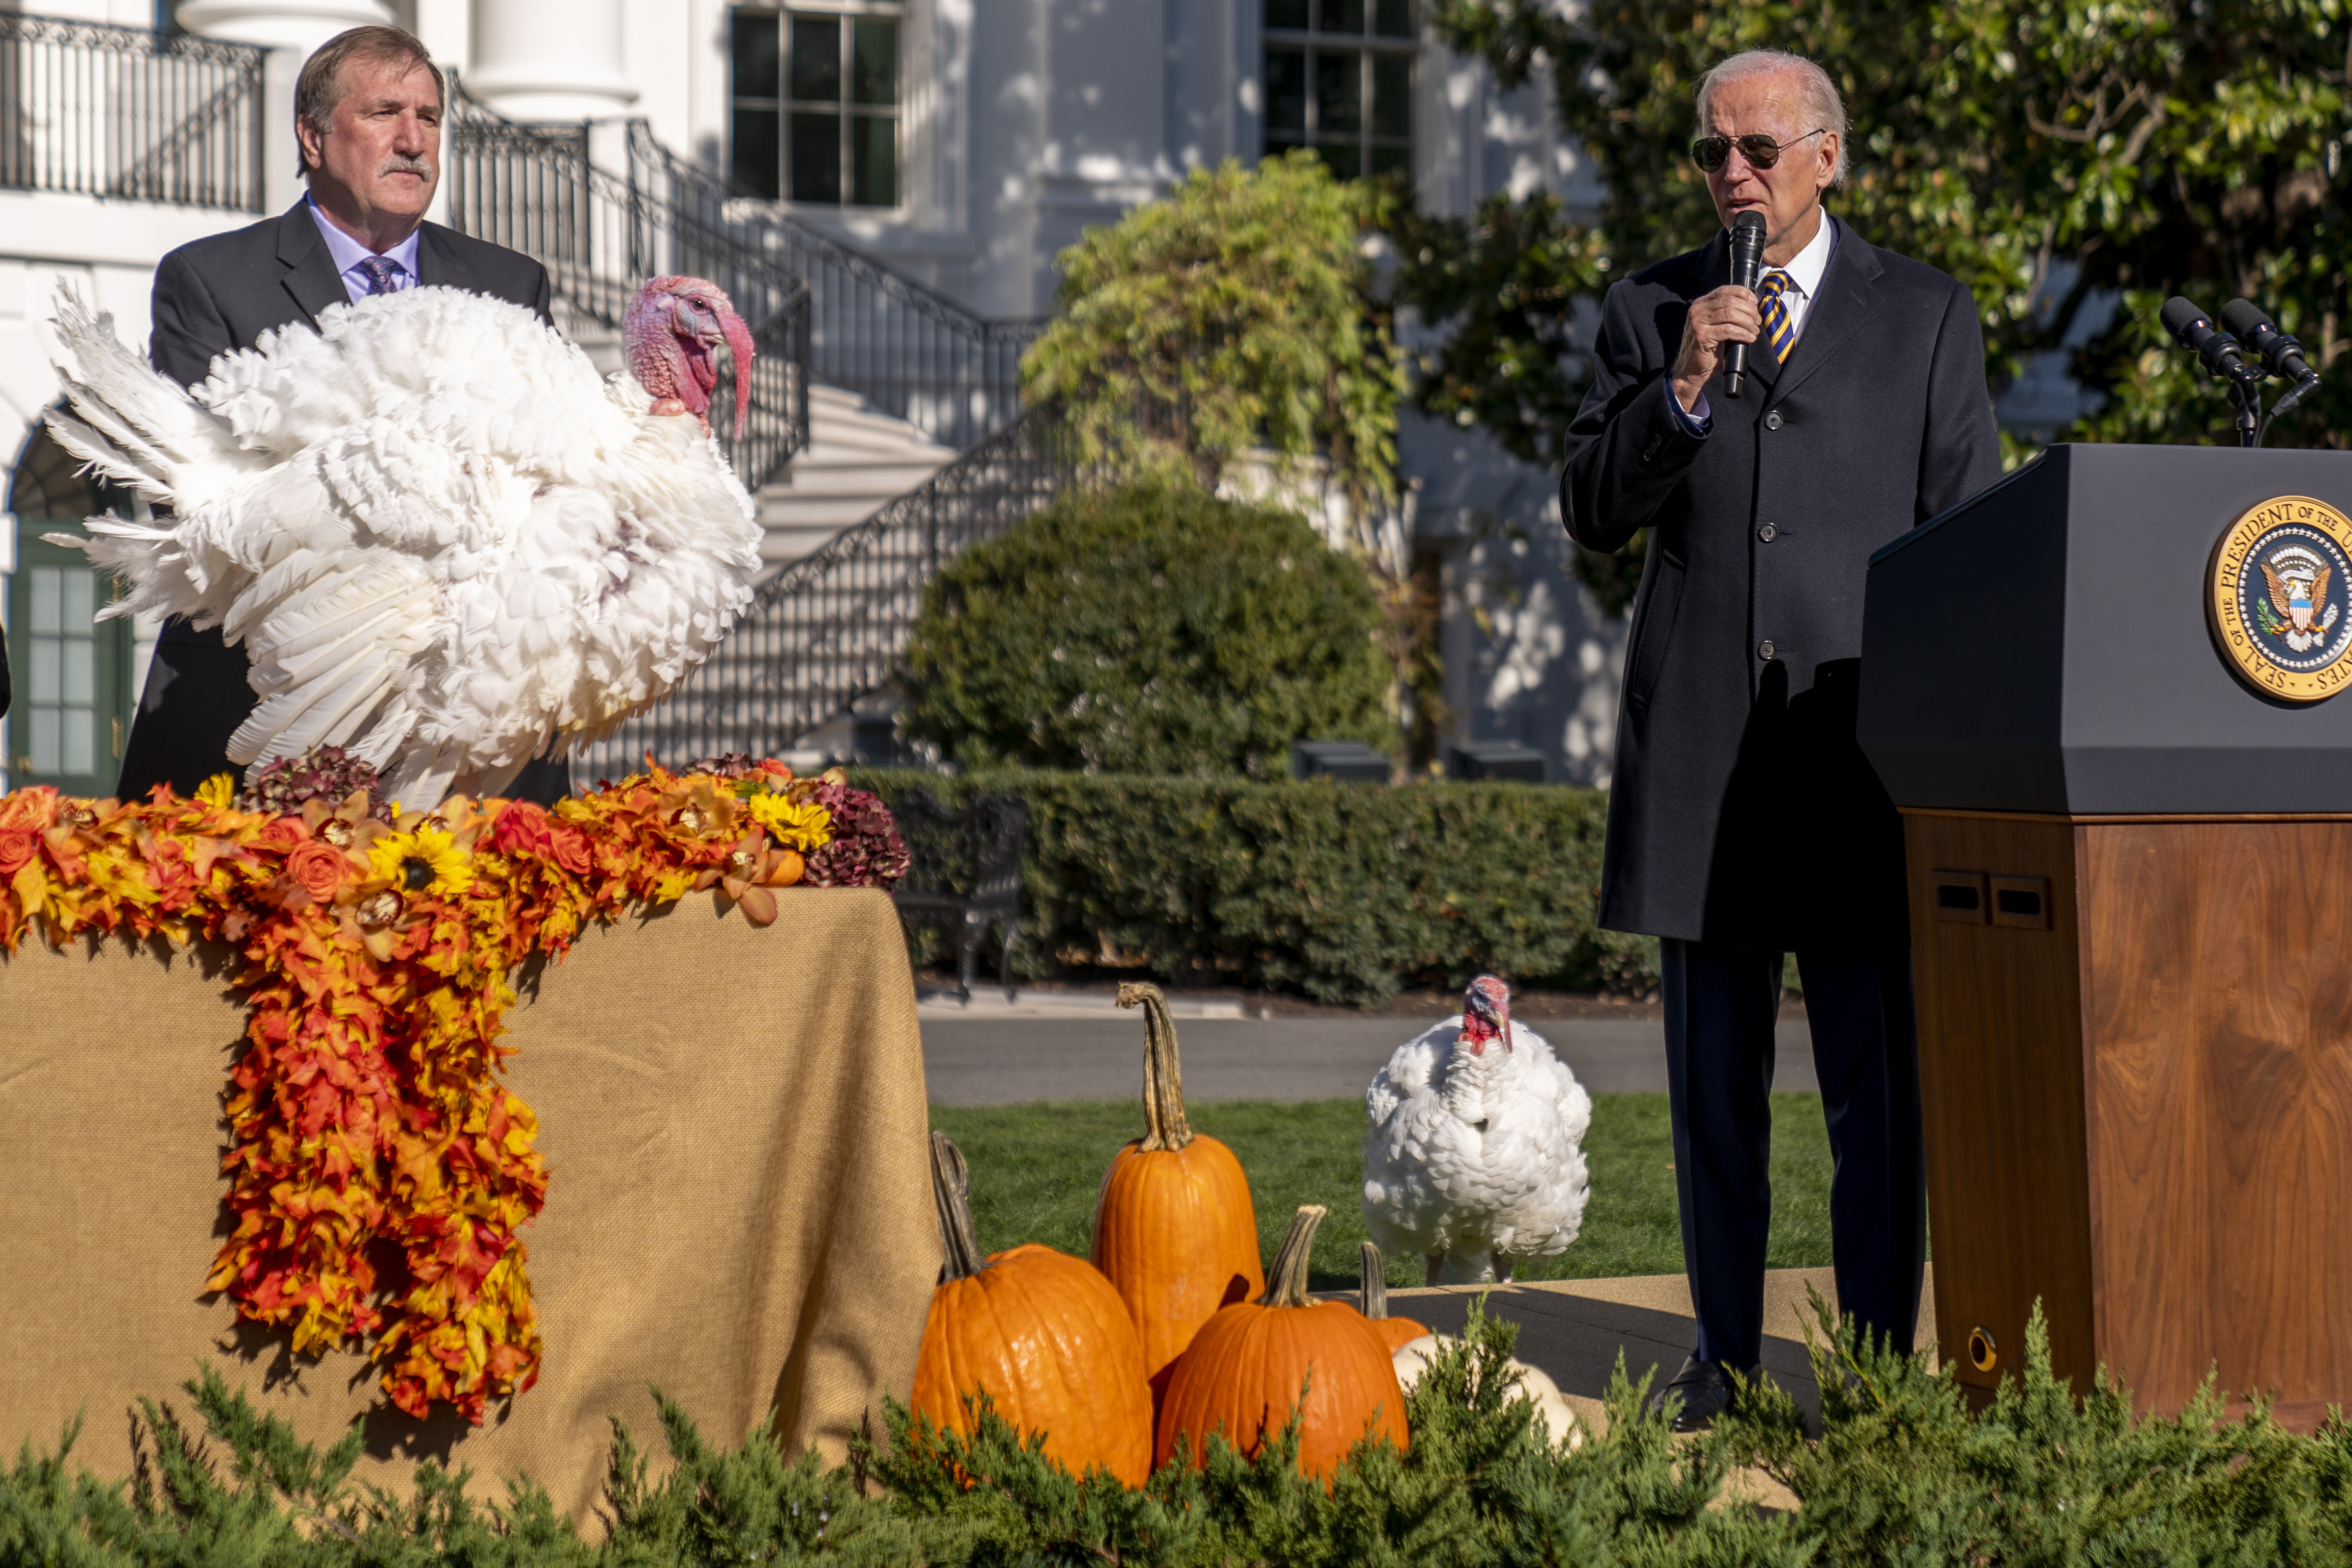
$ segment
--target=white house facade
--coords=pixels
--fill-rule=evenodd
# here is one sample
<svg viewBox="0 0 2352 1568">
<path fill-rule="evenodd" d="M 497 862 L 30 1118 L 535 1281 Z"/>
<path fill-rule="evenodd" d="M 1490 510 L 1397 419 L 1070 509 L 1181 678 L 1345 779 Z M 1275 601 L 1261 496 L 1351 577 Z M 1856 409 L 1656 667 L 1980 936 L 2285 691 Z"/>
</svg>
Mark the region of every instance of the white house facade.
<svg viewBox="0 0 2352 1568">
<path fill-rule="evenodd" d="M 56 395 L 41 325 L 61 276 L 95 296 L 128 341 L 144 338 L 152 266 L 172 247 L 281 210 L 299 196 L 291 130 L 293 77 L 308 50 L 347 26 L 377 20 L 410 26 L 458 77 L 472 117 L 454 126 L 437 218 L 541 254 L 557 277 L 559 322 L 596 352 L 610 352 L 610 294 L 630 270 L 698 259 L 764 302 L 762 405 L 773 413 L 767 447 L 736 455 L 760 489 L 775 596 L 809 592 L 829 608 L 777 611 L 808 645 L 810 616 L 861 617 L 908 590 L 824 554 L 842 529 L 907 500 L 936 475 L 993 474 L 1000 489 L 1033 469 L 979 450 L 1013 416 L 1008 377 L 1035 319 L 1052 311 L 1057 252 L 1200 167 L 1307 145 L 1345 174 L 1407 171 L 1424 208 L 1462 214 L 1492 192 L 1550 188 L 1579 203 L 1595 196 L 1574 150 L 1553 134 L 1540 89 L 1497 92 L 1483 69 L 1429 39 L 1410 0 L 183 0 L 164 17 L 147 0 L 32 0 L 55 21 L 0 12 L 0 458 L 7 461 L 6 616 L 17 692 L 4 757 L 12 780 L 106 790 L 146 641 L 89 620 L 98 592 L 69 554 L 36 541 L 82 500 L 37 426 Z M 1444 565 L 1448 721 L 1458 740 L 1517 742 L 1541 753 L 1553 781 L 1606 784 L 1623 627 L 1605 623 L 1566 570 L 1552 476 L 1508 458 L 1480 435 L 1413 418 L 1402 440 L 1418 543 Z M 736 674 L 765 657 L 747 636 Z"/>
</svg>

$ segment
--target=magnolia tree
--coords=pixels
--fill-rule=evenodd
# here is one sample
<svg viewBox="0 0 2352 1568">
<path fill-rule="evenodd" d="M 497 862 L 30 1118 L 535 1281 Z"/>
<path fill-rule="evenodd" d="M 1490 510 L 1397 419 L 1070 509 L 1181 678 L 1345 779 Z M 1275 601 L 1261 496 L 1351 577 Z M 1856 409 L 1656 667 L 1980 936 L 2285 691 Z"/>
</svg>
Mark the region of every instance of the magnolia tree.
<svg viewBox="0 0 2352 1568">
<path fill-rule="evenodd" d="M 1055 411 L 1076 439 L 1082 461 L 1121 474 L 1180 473 L 1206 491 L 1297 510 L 1365 571 L 1381 606 L 1378 640 L 1392 673 L 1387 706 L 1417 753 L 1432 750 L 1435 730 L 1435 591 L 1416 567 L 1395 473 L 1397 411 L 1406 383 L 1387 313 L 1376 301 L 1364 239 L 1381 199 L 1375 188 L 1336 181 L 1313 154 L 1302 152 L 1245 168 L 1234 162 L 1192 174 L 1167 200 L 1139 206 L 1114 226 L 1091 229 L 1062 257 L 1057 317 L 1023 359 L 1024 395 Z"/>
<path fill-rule="evenodd" d="M 1729 6 L 1696 0 L 1436 0 L 1432 25 L 1457 50 L 1484 57 L 1505 85 L 1548 79 L 1561 127 L 1591 155 L 1608 195 L 1595 223 L 1574 222 L 1547 197 L 1494 199 L 1465 221 L 1431 221 L 1401 207 L 1389 219 L 1403 257 L 1397 298 L 1456 330 L 1421 366 L 1416 395 L 1432 412 L 1487 426 L 1519 456 L 1552 463 L 1588 374 L 1573 305 L 1643 266 L 1703 242 L 1717 226 L 1701 176 L 1689 159 L 1695 82 L 1716 60 L 1766 46 L 1810 55 L 1831 71 L 1850 108 L 1852 174 L 1829 205 L 1870 241 L 1929 262 L 1969 285 L 1984 320 L 1993 391 L 2039 352 L 2063 348 L 2095 403 L 2060 438 L 2166 442 L 2230 439 L 2219 390 L 2169 345 L 2156 317 L 2165 298 L 2183 291 L 2211 311 L 2240 294 L 2268 307 L 2324 370 L 2346 352 L 2351 235 L 2342 176 L 2352 12 L 2341 0 L 2139 0 L 2115 5 L 2061 0 L 1829 0 L 1803 6 Z M 2332 382 L 2272 432 L 2271 444 L 2341 447 L 2352 442 L 2352 390 Z M 1631 576 L 1587 563 L 1589 580 L 1621 603 L 1631 598 Z M 2116 303 L 2105 320 L 2077 314 L 2092 300 Z"/>
</svg>

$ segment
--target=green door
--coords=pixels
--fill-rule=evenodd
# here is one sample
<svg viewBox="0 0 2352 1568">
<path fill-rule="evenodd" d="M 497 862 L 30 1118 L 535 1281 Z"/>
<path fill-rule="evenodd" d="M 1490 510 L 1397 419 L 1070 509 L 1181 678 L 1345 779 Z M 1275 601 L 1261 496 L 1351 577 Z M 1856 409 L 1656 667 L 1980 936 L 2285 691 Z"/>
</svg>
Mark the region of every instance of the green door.
<svg viewBox="0 0 2352 1568">
<path fill-rule="evenodd" d="M 92 567 L 85 554 L 45 542 L 42 533 L 82 533 L 79 521 L 17 517 L 16 569 L 8 581 L 6 636 L 14 693 L 6 721 L 8 783 L 11 787 L 47 784 L 71 796 L 111 795 L 132 710 L 132 627 L 128 617 L 99 622 L 95 615 L 112 597 L 113 580 Z"/>
</svg>

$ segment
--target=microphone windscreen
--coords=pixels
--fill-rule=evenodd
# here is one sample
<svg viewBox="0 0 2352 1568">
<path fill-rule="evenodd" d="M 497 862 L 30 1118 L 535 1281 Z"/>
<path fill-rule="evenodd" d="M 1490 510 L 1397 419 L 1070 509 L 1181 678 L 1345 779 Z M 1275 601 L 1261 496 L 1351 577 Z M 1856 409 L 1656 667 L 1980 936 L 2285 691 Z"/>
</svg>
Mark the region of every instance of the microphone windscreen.
<svg viewBox="0 0 2352 1568">
<path fill-rule="evenodd" d="M 1753 289 L 1760 273 L 1766 237 L 1766 226 L 1763 214 L 1749 208 L 1736 215 L 1730 228 L 1729 249 L 1731 281 L 1739 286 Z"/>
<path fill-rule="evenodd" d="M 2228 302 L 2221 310 L 2221 321 L 2230 331 L 2242 342 L 2252 342 L 2262 330 L 2277 330 L 2258 307 L 2248 300 L 2235 299 Z"/>
<path fill-rule="evenodd" d="M 1763 214 L 1753 209 L 1745 209 L 1735 216 L 1731 227 L 1735 235 L 1748 230 L 1761 231 L 1766 225 Z"/>
<path fill-rule="evenodd" d="M 2181 339 L 2187 331 L 2207 318 L 2201 310 L 2184 297 L 2175 296 L 2167 301 L 2160 310 L 2160 320 L 2168 332 L 2177 339 Z"/>
</svg>

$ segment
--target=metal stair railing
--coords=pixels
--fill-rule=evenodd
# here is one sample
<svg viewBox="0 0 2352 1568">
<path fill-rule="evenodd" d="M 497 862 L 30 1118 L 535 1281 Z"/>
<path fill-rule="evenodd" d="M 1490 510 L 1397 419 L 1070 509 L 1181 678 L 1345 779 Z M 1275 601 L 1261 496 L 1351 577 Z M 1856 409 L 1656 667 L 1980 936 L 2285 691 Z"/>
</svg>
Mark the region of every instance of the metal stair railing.
<svg viewBox="0 0 2352 1568">
<path fill-rule="evenodd" d="M 593 163 L 585 126 L 531 126 L 506 121 L 459 89 L 454 91 L 448 176 L 450 222 L 458 231 L 529 254 L 548 267 L 553 293 L 573 318 L 570 326 L 618 333 L 628 304 L 646 278 L 668 274 L 704 278 L 723 289 L 751 328 L 757 351 L 745 434 L 740 444 L 730 437 L 731 395 L 721 393 L 710 421 L 743 484 L 755 491 L 778 475 L 809 440 L 810 294 L 808 285 L 742 237 Z"/>
<path fill-rule="evenodd" d="M 165 37 L 143 29 L 0 11 L 0 188 L 80 194 L 259 213 L 263 208 L 264 47 L 185 36 Z"/>
<path fill-rule="evenodd" d="M 612 735 L 579 753 L 574 779 L 617 778 L 640 769 L 646 753 L 668 767 L 730 751 L 773 756 L 790 751 L 818 727 L 891 682 L 929 584 L 946 559 L 1009 530 L 1082 479 L 1070 441 L 1056 424 L 1034 411 L 965 453 L 929 479 L 769 581 L 710 660 L 694 671 L 667 701 L 627 721 Z"/>
<path fill-rule="evenodd" d="M 630 181 L 653 191 L 677 211 L 689 211 L 758 247 L 793 275 L 807 279 L 812 292 L 811 366 L 817 381 L 859 393 L 877 409 L 908 421 L 942 445 L 962 449 L 1003 428 L 1020 414 L 1019 362 L 1046 322 L 1043 318 L 984 319 L 946 296 L 821 232 L 775 203 L 752 196 L 667 149 L 641 120 L 629 125 Z"/>
</svg>

